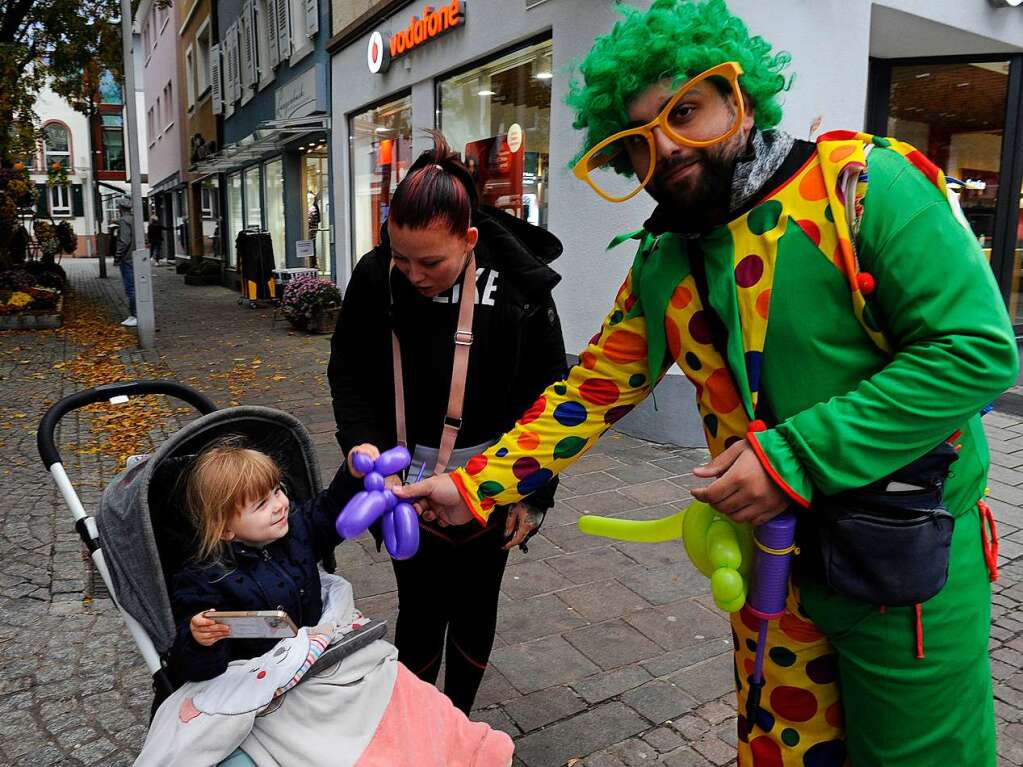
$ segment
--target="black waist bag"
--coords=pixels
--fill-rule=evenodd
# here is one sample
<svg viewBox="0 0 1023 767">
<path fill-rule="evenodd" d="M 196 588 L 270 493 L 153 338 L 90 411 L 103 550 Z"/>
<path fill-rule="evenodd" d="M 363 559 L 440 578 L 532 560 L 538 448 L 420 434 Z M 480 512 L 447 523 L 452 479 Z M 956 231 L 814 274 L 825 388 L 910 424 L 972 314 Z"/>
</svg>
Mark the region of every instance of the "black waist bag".
<svg viewBox="0 0 1023 767">
<path fill-rule="evenodd" d="M 828 586 L 853 599 L 886 606 L 908 606 L 928 601 L 943 588 L 947 580 L 954 519 L 944 506 L 943 492 L 950 465 L 958 458 L 954 448 L 946 442 L 890 476 L 864 487 L 815 500 L 804 517 L 808 534 L 803 541 L 804 550 L 818 565 Z"/>
</svg>

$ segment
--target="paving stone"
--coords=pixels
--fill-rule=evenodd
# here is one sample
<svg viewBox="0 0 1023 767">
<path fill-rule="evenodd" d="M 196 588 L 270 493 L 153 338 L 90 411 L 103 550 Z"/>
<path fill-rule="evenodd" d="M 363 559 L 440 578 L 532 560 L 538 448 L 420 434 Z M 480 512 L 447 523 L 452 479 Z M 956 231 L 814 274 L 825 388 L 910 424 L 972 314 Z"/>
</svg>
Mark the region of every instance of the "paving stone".
<svg viewBox="0 0 1023 767">
<path fill-rule="evenodd" d="M 590 704 L 597 703 L 639 686 L 650 680 L 651 676 L 639 666 L 628 666 L 622 668 L 588 677 L 572 684 L 573 689 Z"/>
<path fill-rule="evenodd" d="M 555 570 L 545 561 L 529 561 L 518 564 L 507 566 L 502 583 L 502 592 L 515 599 L 522 599 L 558 590 L 574 584 Z"/>
<path fill-rule="evenodd" d="M 550 687 L 575 682 L 597 672 L 599 668 L 559 635 L 497 649 L 492 653 L 491 664 L 497 668 L 518 691 L 528 693 Z"/>
<path fill-rule="evenodd" d="M 651 607 L 649 603 L 632 591 L 614 580 L 605 580 L 559 591 L 556 596 L 570 606 L 579 614 L 591 621 L 599 621 Z"/>
<path fill-rule="evenodd" d="M 637 630 L 619 618 L 572 631 L 564 635 L 565 639 L 592 661 L 605 670 L 617 668 L 658 655 L 661 651 L 660 647 Z"/>
<path fill-rule="evenodd" d="M 708 639 L 723 638 L 729 635 L 730 629 L 727 623 L 719 616 L 693 601 L 687 600 L 681 600 L 628 615 L 623 618 L 666 650 L 673 650 L 703 643 Z"/>
<path fill-rule="evenodd" d="M 688 668 L 699 662 L 731 650 L 732 642 L 727 638 L 720 638 L 709 640 L 667 653 L 644 662 L 640 665 L 652 675 L 656 677 L 666 676 L 682 669 Z"/>
<path fill-rule="evenodd" d="M 622 488 L 620 492 L 636 501 L 643 506 L 650 506 L 672 502 L 678 502 L 690 497 L 688 490 L 667 479 L 659 479 L 653 481 L 635 485 L 628 485 Z"/>
<path fill-rule="evenodd" d="M 610 576 L 617 577 L 638 569 L 637 562 L 609 546 L 600 549 L 563 555 L 545 561 L 574 584 L 583 584 L 603 580 Z"/>
<path fill-rule="evenodd" d="M 675 685 L 665 681 L 654 679 L 637 688 L 621 694 L 621 700 L 654 724 L 662 724 L 692 710 L 696 704 L 695 700 Z"/>
<path fill-rule="evenodd" d="M 634 570 L 618 578 L 621 583 L 651 603 L 657 605 L 673 602 L 683 597 L 710 593 L 709 580 L 695 569 L 688 561 L 680 561 L 675 564 L 654 569 Z"/>
<path fill-rule="evenodd" d="M 646 729 L 649 725 L 632 710 L 620 702 L 610 702 L 601 704 L 589 710 L 539 731 L 524 736 L 516 743 L 516 754 L 527 767 L 547 767 L 564 764 L 573 757 L 581 758 L 607 746 L 618 742 Z"/>
<path fill-rule="evenodd" d="M 658 754 L 654 748 L 641 739 L 637 738 L 630 738 L 607 749 L 609 753 L 614 754 L 628 767 L 646 767 L 657 760 Z"/>
<path fill-rule="evenodd" d="M 671 675 L 668 680 L 674 683 L 698 701 L 707 701 L 721 696 L 733 691 L 735 687 L 734 676 L 734 666 L 732 653 L 728 652 L 695 665 Z"/>
<path fill-rule="evenodd" d="M 567 687 L 559 686 L 542 690 L 516 699 L 505 704 L 504 708 L 507 713 L 516 723 L 523 732 L 529 732 L 580 712 L 587 707 L 587 703 Z"/>
<path fill-rule="evenodd" d="M 684 746 L 665 755 L 660 762 L 666 767 L 711 767 L 712 763 L 708 761 L 698 752 L 687 746 Z"/>
<path fill-rule="evenodd" d="M 512 644 L 527 641 L 554 634 L 558 634 L 586 625 L 589 621 L 553 594 L 549 594 L 518 601 L 512 600 L 503 605 L 499 611 L 497 631 L 500 637 L 507 642 Z"/>
<path fill-rule="evenodd" d="M 521 734 L 521 730 L 501 707 L 496 705 L 483 709 L 474 709 L 471 717 L 473 721 L 483 722 L 495 729 L 506 733 L 514 738 Z"/>
<path fill-rule="evenodd" d="M 659 753 L 666 753 L 674 750 L 682 745 L 682 740 L 678 733 L 668 727 L 657 727 L 643 735 L 643 740 L 652 746 Z"/>
</svg>

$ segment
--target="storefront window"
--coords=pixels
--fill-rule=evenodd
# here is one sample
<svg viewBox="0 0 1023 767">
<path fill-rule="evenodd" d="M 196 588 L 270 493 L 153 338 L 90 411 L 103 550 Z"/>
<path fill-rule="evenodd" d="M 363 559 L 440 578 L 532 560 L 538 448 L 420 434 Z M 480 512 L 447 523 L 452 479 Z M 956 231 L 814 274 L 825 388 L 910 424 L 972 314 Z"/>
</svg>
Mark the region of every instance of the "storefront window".
<svg viewBox="0 0 1023 767">
<path fill-rule="evenodd" d="M 411 98 L 404 97 L 353 116 L 350 120 L 352 197 L 353 262 L 378 245 L 381 225 L 386 219 L 392 194 L 398 183 L 403 179 L 412 160 Z"/>
<path fill-rule="evenodd" d="M 228 232 L 227 243 L 228 265 L 232 266 L 237 263 L 236 248 L 235 244 L 237 235 L 244 227 L 242 180 L 241 172 L 232 174 L 228 178 L 228 216 L 227 220 Z"/>
<path fill-rule="evenodd" d="M 968 184 L 959 197 L 961 206 L 987 258 L 991 260 L 1002 151 L 1008 83 L 1008 62 L 928 64 L 892 67 L 888 123 L 888 134 L 915 146 L 949 175 Z"/>
<path fill-rule="evenodd" d="M 1012 258 L 1012 268 L 1010 300 L 1010 315 L 1015 325 L 1023 325 L 1023 301 L 1021 301 L 1021 291 L 1023 291 L 1023 188 L 1021 188 L 1016 213 L 1015 240 Z"/>
<path fill-rule="evenodd" d="M 320 143 L 309 150 L 304 157 L 304 205 L 303 228 L 304 238 L 313 242 L 313 259 L 309 262 L 314 264 L 323 273 L 329 275 L 331 266 L 329 254 L 330 232 L 330 208 L 328 162 L 325 143 Z"/>
<path fill-rule="evenodd" d="M 265 164 L 264 169 L 265 197 L 266 201 L 267 227 L 271 238 L 275 264 L 281 269 L 286 262 L 285 241 L 285 207 L 282 160 L 278 158 Z"/>
<path fill-rule="evenodd" d="M 441 81 L 438 85 L 439 125 L 453 149 L 460 152 L 475 177 L 481 202 L 504 210 L 539 226 L 547 227 L 547 199 L 550 128 L 551 85 L 554 76 L 551 41 L 544 41 L 499 58 L 484 65 Z"/>
<path fill-rule="evenodd" d="M 211 177 L 202 181 L 200 193 L 202 224 L 202 234 L 203 256 L 209 258 L 221 258 L 221 218 L 219 212 L 219 182 L 217 178 Z"/>
<path fill-rule="evenodd" d="M 244 170 L 243 175 L 244 197 L 245 210 L 244 227 L 259 230 L 263 226 L 262 213 L 260 171 L 258 165 Z"/>
</svg>

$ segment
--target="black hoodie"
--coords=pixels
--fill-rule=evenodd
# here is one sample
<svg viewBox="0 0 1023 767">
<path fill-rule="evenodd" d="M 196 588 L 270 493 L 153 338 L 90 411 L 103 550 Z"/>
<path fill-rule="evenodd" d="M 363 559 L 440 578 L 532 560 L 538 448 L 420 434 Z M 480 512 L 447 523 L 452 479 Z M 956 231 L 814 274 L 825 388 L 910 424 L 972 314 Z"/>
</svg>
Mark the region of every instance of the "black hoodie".
<svg viewBox="0 0 1023 767">
<path fill-rule="evenodd" d="M 346 455 L 356 445 L 369 442 L 385 450 L 396 443 L 390 327 L 392 320 L 401 345 L 409 448 L 419 445 L 438 447 L 449 394 L 458 308 L 450 290 L 433 299 L 421 296 L 398 269 L 391 272 L 394 306 L 389 315 L 388 274 L 391 255 L 385 226 L 382 244 L 359 260 L 347 288 L 340 317 L 334 334 L 328 373 L 339 443 Z M 551 292 L 561 277 L 547 265 L 562 253 L 562 245 L 553 234 L 496 209 L 483 207 L 473 211 L 472 219 L 480 234 L 476 248 L 477 280 L 472 346 L 466 384 L 463 422 L 455 448 L 467 447 L 499 437 L 512 426 L 550 383 L 564 378 L 567 372 L 560 322 Z M 534 493 L 529 503 L 542 511 L 553 504 L 557 479 Z"/>
</svg>

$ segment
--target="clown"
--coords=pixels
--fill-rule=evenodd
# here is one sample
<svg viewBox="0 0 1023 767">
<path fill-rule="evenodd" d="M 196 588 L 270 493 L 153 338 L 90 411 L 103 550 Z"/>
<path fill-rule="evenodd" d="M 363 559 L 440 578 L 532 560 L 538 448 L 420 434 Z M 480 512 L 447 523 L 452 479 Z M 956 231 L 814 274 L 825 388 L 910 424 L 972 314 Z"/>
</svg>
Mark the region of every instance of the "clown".
<svg viewBox="0 0 1023 767">
<path fill-rule="evenodd" d="M 788 55 L 774 52 L 720 1 L 655 0 L 646 12 L 621 7 L 623 19 L 595 42 L 567 99 L 586 138 L 573 172 L 606 201 L 621 202 L 645 190 L 658 204 L 642 228 L 616 241 L 638 240 L 638 253 L 609 314 L 565 381 L 552 385 L 499 443 L 458 471 L 403 490 L 405 496 L 428 495 L 424 515 L 455 524 L 485 521 L 494 505 L 514 503 L 579 458 L 613 423 L 646 397 L 673 363 L 692 381 L 712 460 L 693 473 L 706 483 L 691 493 L 736 523 L 762 524 L 789 508 L 796 511 L 801 529 L 814 523 L 815 504 L 828 496 L 866 486 L 908 465 L 955 434 L 959 457 L 944 487 L 944 503 L 955 518 L 947 586 L 922 605 L 889 608 L 841 596 L 809 564 L 790 582 L 785 614 L 770 626 L 762 703 L 755 722 L 743 721 L 758 622 L 744 610 L 732 614 L 739 717 L 739 765 L 995 765 L 993 701 L 987 649 L 994 556 L 986 540 L 993 522 L 982 499 L 989 459 L 977 412 L 1016 380 L 1016 344 L 1002 299 L 976 240 L 953 215 L 940 171 L 909 145 L 853 132 L 826 133 L 814 145 L 778 131 Z"/>
</svg>

